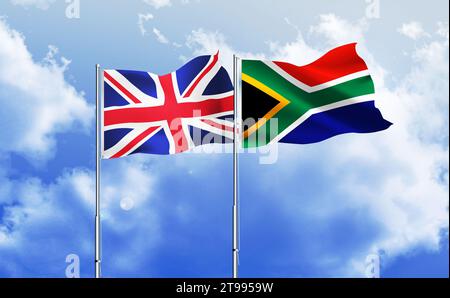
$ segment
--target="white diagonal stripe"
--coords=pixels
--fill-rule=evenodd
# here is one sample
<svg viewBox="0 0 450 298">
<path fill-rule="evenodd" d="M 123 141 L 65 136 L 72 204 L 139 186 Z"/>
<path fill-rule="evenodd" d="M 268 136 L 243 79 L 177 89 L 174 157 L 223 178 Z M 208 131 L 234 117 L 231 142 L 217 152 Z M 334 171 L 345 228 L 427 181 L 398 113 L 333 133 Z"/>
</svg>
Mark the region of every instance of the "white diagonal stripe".
<svg viewBox="0 0 450 298">
<path fill-rule="evenodd" d="M 134 102 L 127 96 L 118 88 L 111 82 L 107 79 L 109 78 L 104 77 L 104 82 L 106 83 L 112 88 L 125 100 L 130 104 L 134 104 Z M 106 107 L 105 109 L 107 109 Z"/>
<path fill-rule="evenodd" d="M 181 95 L 182 98 L 196 81 L 197 79 L 203 72 L 212 62 L 214 58 L 214 55 L 211 55 L 208 61 L 204 67 L 203 68 L 191 82 L 185 89 Z M 175 71 L 174 73 L 176 73 Z"/>
<path fill-rule="evenodd" d="M 137 123 L 133 123 L 127 122 L 104 126 L 104 131 L 107 131 L 115 129 L 144 129 L 144 130 L 149 127 L 160 126 L 161 126 L 168 121 L 165 120 L 160 120 L 162 121 L 147 122 Z"/>
<path fill-rule="evenodd" d="M 104 111 L 108 111 L 124 109 L 130 110 L 128 109 L 143 108 L 148 108 L 160 106 L 160 103 L 150 104 L 147 102 L 145 103 L 137 103 L 139 104 L 133 103 L 129 105 L 119 106 L 104 107 Z"/>
<path fill-rule="evenodd" d="M 189 97 L 190 98 L 183 98 L 186 93 L 196 81 L 203 73 L 213 62 L 215 57 L 213 54 L 210 58 L 210 59 L 206 65 L 192 81 L 189 85 L 184 91 L 182 96 L 179 100 L 179 102 L 186 102 L 197 101 L 194 98 L 202 95 L 207 86 L 212 79 L 217 73 L 219 70 L 221 66 L 219 62 L 220 61 L 217 61 L 211 70 L 207 72 L 194 89 Z"/>
<path fill-rule="evenodd" d="M 145 126 L 147 127 L 136 128 L 131 131 L 117 143 L 112 147 L 108 149 L 103 152 L 103 158 L 110 158 L 116 154 L 147 129 L 153 126 L 149 125 Z M 125 156 L 137 148 L 141 145 L 160 130 L 162 128 L 158 128 L 134 146 L 123 155 L 121 156 Z"/>
<path fill-rule="evenodd" d="M 330 104 L 315 108 L 309 110 L 298 119 L 290 125 L 267 144 L 272 144 L 279 141 L 311 116 L 318 113 L 350 105 L 369 101 L 373 101 L 373 94 L 368 94 L 370 95 L 365 95 L 352 98 L 344 100 Z"/>
<path fill-rule="evenodd" d="M 151 105 L 162 105 L 163 102 L 161 98 L 156 98 L 146 94 L 139 89 L 130 82 L 121 74 L 118 71 L 114 70 L 105 70 L 108 74 L 118 82 L 132 94 L 142 102 Z M 153 78 L 150 73 L 146 73 L 150 76 L 149 77 L 153 79 L 157 87 L 157 91 L 161 91 L 159 90 L 158 89 L 158 81 Z M 123 97 L 127 98 L 126 96 Z"/>
</svg>

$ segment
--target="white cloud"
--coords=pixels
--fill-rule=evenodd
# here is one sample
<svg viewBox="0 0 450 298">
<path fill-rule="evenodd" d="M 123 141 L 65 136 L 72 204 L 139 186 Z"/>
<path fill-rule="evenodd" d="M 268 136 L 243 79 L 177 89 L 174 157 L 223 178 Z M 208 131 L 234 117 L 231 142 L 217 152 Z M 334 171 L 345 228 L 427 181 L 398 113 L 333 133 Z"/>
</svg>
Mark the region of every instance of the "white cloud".
<svg viewBox="0 0 450 298">
<path fill-rule="evenodd" d="M 340 136 L 322 143 L 308 146 L 283 146 L 279 164 L 260 173 L 267 183 L 260 183 L 264 194 L 283 188 L 283 195 L 273 196 L 284 217 L 295 228 L 306 234 L 309 230 L 320 231 L 318 227 L 332 225 L 337 214 L 342 213 L 348 218 L 363 214 L 354 224 L 364 226 L 368 222 L 375 224 L 379 234 L 369 236 L 367 243 L 353 243 L 347 247 L 348 255 L 340 255 L 333 251 L 323 252 L 316 249 L 325 238 L 322 234 L 298 244 L 299 249 L 305 247 L 313 251 L 316 263 L 323 264 L 326 271 L 334 274 L 361 275 L 364 271 L 364 261 L 367 254 L 382 250 L 390 257 L 406 253 L 419 245 L 435 250 L 439 245 L 439 231 L 448 228 L 448 68 L 448 25 L 439 26 L 438 35 L 445 37 L 447 27 L 447 41 L 433 40 L 416 49 L 411 58 L 411 72 L 392 88 L 383 83 L 390 80 L 389 73 L 365 47 L 364 38 L 367 25 L 363 22 L 350 22 L 333 15 L 320 16 L 320 23 L 310 28 L 309 35 L 324 39 L 322 43 L 314 47 L 299 31 L 294 41 L 283 43 L 270 42 L 267 53 L 248 53 L 228 44 L 223 34 L 202 29 L 195 30 L 188 36 L 187 43 L 194 55 L 215 53 L 219 48 L 226 67 L 231 70 L 231 55 L 236 52 L 240 57 L 284 60 L 300 64 L 309 62 L 331 47 L 347 42 L 360 41 L 358 50 L 368 63 L 376 82 L 377 104 L 387 119 L 395 123 L 389 130 L 376 134 Z M 93 174 L 85 170 L 72 170 L 49 185 L 31 177 L 19 183 L 6 179 L 0 168 L 0 202 L 7 207 L 0 226 L 0 268 L 18 276 L 29 271 L 21 266 L 43 256 L 33 252 L 33 248 L 49 248 L 49 252 L 59 258 L 62 253 L 78 252 L 87 258 L 92 254 L 92 238 L 87 237 L 93 228 L 84 222 L 93 216 Z M 128 159 L 112 161 L 103 167 L 102 211 L 105 231 L 128 241 L 114 241 L 114 262 L 107 263 L 122 272 L 135 270 L 161 237 L 159 229 L 160 222 L 154 204 L 162 200 L 153 192 L 158 182 L 152 172 L 172 178 L 169 174 L 194 167 L 199 172 L 208 172 L 212 165 L 197 164 L 208 159 L 177 159 L 180 163 L 171 170 L 164 167 L 155 168 L 133 156 Z M 68 62 L 55 63 L 56 49 L 51 48 L 43 63 L 34 63 L 26 50 L 30 66 L 39 75 L 56 68 L 59 75 L 59 83 L 64 82 L 63 74 Z M 182 198 L 173 205 L 175 198 L 170 198 L 171 210 L 186 221 L 207 217 L 188 215 L 198 213 Z M 309 183 L 313 172 L 303 176 L 305 180 L 296 180 L 304 168 L 314 170 L 320 181 L 316 191 Z M 0 99 L 5 100 L 6 93 L 20 88 L 4 82 L 4 73 L 0 72 Z M 15 38 L 9 29 L 0 39 L 8 41 L 21 41 L 23 49 L 23 37 L 17 33 Z M 63 248 L 50 245 L 48 239 L 65 241 Z M 268 214 L 251 214 L 258 218 L 247 221 L 259 223 Z M 42 100 L 27 90 L 19 90 L 35 100 Z M 301 188 L 302 192 L 285 189 L 290 184 Z M 6 56 L 2 43 L 0 57 L 14 57 L 11 53 Z M 13 120 L 28 129 L 35 127 Z M 285 177 L 282 184 L 272 177 Z M 304 229 L 305 222 L 314 228 Z M 33 112 L 26 117 L 34 121 Z M 84 100 L 75 90 L 76 98 Z M 213 194 L 206 199 L 218 199 Z M 56 77 L 47 75 L 52 82 Z M 67 227 L 77 227 L 68 232 Z"/>
<path fill-rule="evenodd" d="M 165 44 L 169 43 L 169 41 L 167 37 L 158 29 L 154 27 L 152 31 L 153 31 L 154 35 L 155 35 L 158 42 Z"/>
<path fill-rule="evenodd" d="M 152 14 L 149 13 L 145 14 L 139 13 L 138 16 L 138 26 L 140 31 L 142 35 L 145 35 L 147 32 L 146 27 L 145 29 L 144 23 L 154 18 Z"/>
<path fill-rule="evenodd" d="M 435 249 L 439 248 L 440 233 L 442 229 L 448 229 L 448 181 L 441 181 L 436 177 L 448 171 L 448 69 L 448 44 L 440 42 L 431 42 L 416 50 L 414 56 L 415 62 L 410 74 L 406 76 L 396 88 L 388 88 L 382 84 L 376 84 L 377 92 L 377 104 L 386 118 L 395 123 L 388 131 L 370 136 L 348 137 L 345 143 L 329 149 L 336 156 L 327 166 L 336 169 L 355 162 L 355 158 L 361 162 L 368 158 L 376 163 L 372 166 L 357 168 L 352 172 L 344 173 L 340 170 L 336 181 L 354 199 L 341 203 L 368 209 L 379 222 L 385 235 L 373 241 L 370 251 L 384 250 L 390 257 L 406 252 L 420 244 Z M 359 36 L 365 29 L 364 24 L 360 29 L 338 17 L 322 18 L 322 24 L 317 25 L 322 30 L 313 30 L 326 38 L 330 42 L 337 42 L 336 37 L 341 36 L 340 40 L 348 42 L 347 32 L 361 32 L 353 37 L 363 41 Z M 372 56 L 368 55 L 369 69 L 378 69 L 372 73 L 376 83 L 386 81 L 388 71 L 378 64 Z M 382 181 L 375 192 L 373 183 L 363 186 L 358 183 L 358 176 L 365 176 L 362 172 L 368 170 L 374 175 L 378 175 Z M 334 26 L 324 26 L 323 22 L 330 24 Z M 385 168 L 378 165 L 385 164 Z"/>
<path fill-rule="evenodd" d="M 447 45 L 449 42 L 449 23 L 447 22 L 438 22 L 438 29 L 436 33 L 440 36 L 446 39 Z"/>
<path fill-rule="evenodd" d="M 155 194 L 157 175 L 152 171 L 147 159 L 138 156 L 127 159 L 116 160 L 111 163 L 104 166 L 102 174 L 102 206 L 103 228 L 120 237 L 126 237 L 128 243 L 124 243 L 123 248 L 114 253 L 120 261 L 115 264 L 115 269 L 119 272 L 133 274 L 138 267 L 143 265 L 142 260 L 147 259 L 151 259 L 153 250 L 161 239 L 160 230 L 160 217 L 155 206 L 159 199 Z M 124 255 L 125 250 L 129 252 Z M 94 189 L 90 189 L 92 194 Z"/>
<path fill-rule="evenodd" d="M 156 9 L 158 9 L 164 7 L 170 6 L 172 5 L 171 0 L 143 0 L 145 3 L 152 6 Z"/>
<path fill-rule="evenodd" d="M 310 28 L 310 33 L 320 35 L 324 38 L 324 42 L 329 46 L 335 46 L 341 44 L 356 42 L 364 42 L 364 31 L 368 28 L 368 24 L 367 20 L 363 18 L 358 21 L 353 23 L 339 17 L 334 14 L 323 14 L 325 15 L 320 15 L 318 24 Z"/>
<path fill-rule="evenodd" d="M 155 36 L 157 41 L 160 43 L 165 44 L 169 44 L 169 43 L 176 48 L 180 48 L 182 45 L 176 42 L 170 42 L 170 41 L 158 28 L 154 27 L 153 27 L 152 31 Z M 140 31 L 143 36 L 147 34 L 147 31 L 145 27 L 144 23 L 150 20 L 154 19 L 154 17 L 152 14 L 148 13 L 149 14 L 138 14 L 138 26 Z"/>
<path fill-rule="evenodd" d="M 359 244 L 344 258 L 331 251 L 315 257 L 324 260 L 338 260 L 334 268 L 336 274 L 364 276 L 365 257 L 371 253 L 383 251 L 389 259 L 408 252 L 419 246 L 434 250 L 439 249 L 441 231 L 448 229 L 448 106 L 448 39 L 443 41 L 434 40 L 416 49 L 411 58 L 412 69 L 409 74 L 393 87 L 386 86 L 385 81 L 392 80 L 388 69 L 378 63 L 365 45 L 365 35 L 369 25 L 364 19 L 351 23 L 332 14 L 320 16 L 320 22 L 310 28 L 310 35 L 322 41 L 320 45 L 326 44 L 327 48 L 310 46 L 299 31 L 296 40 L 283 44 L 269 42 L 269 54 L 256 53 L 242 53 L 228 44 L 221 33 L 196 30 L 189 35 L 187 44 L 191 47 L 194 55 L 220 48 L 225 57 L 230 57 L 234 52 L 245 57 L 257 57 L 287 61 L 299 64 L 310 62 L 332 47 L 355 41 L 359 42 L 358 51 L 368 64 L 376 85 L 376 103 L 386 118 L 395 124 L 386 131 L 374 134 L 340 136 L 319 144 L 300 147 L 286 145 L 279 149 L 283 152 L 275 172 L 269 171 L 263 193 L 273 191 L 278 186 L 273 177 L 284 177 L 282 189 L 291 183 L 298 185 L 288 177 L 297 177 L 298 166 L 317 160 L 316 170 L 321 180 L 330 182 L 327 187 L 327 193 L 333 196 L 320 193 L 320 197 L 299 200 L 297 192 L 276 198 L 284 207 L 284 212 L 302 225 L 304 217 L 313 222 L 330 224 L 335 216 L 343 210 L 357 214 L 368 213 L 367 222 L 375 222 L 379 233 L 371 238 L 368 243 Z M 448 26 L 440 25 L 438 35 L 448 37 Z M 323 261 L 328 270 L 333 270 L 329 262 Z M 414 37 L 425 34 L 415 30 Z"/>
<path fill-rule="evenodd" d="M 324 36 L 327 46 L 322 48 L 314 48 L 308 45 L 298 27 L 291 23 L 290 19 L 285 19 L 286 23 L 297 31 L 297 38 L 293 41 L 282 45 L 278 42 L 268 41 L 270 54 L 262 52 L 256 53 L 242 51 L 230 45 L 223 34 L 217 31 L 209 31 L 202 28 L 193 31 L 187 36 L 186 43 L 187 47 L 190 48 L 194 55 L 212 54 L 220 50 L 223 65 L 231 74 L 232 68 L 232 59 L 233 53 L 242 58 L 284 60 L 300 65 L 308 63 L 315 59 L 319 58 L 322 53 L 331 47 L 357 41 L 363 41 L 363 31 L 367 26 L 366 21 L 362 20 L 356 24 L 352 24 L 332 14 L 320 15 L 320 23 L 316 26 L 311 26 L 310 33 Z"/>
<path fill-rule="evenodd" d="M 55 0 L 11 0 L 11 3 L 15 5 L 19 5 L 27 8 L 31 6 L 44 10 L 47 10 L 54 1 L 55 3 Z"/>
<path fill-rule="evenodd" d="M 223 34 L 217 31 L 213 32 L 201 29 L 193 30 L 187 37 L 185 45 L 192 51 L 193 55 L 210 55 L 214 54 L 218 51 L 221 52 L 219 56 L 222 64 L 227 70 L 231 75 L 232 71 L 232 67 L 233 63 L 232 58 L 233 54 L 235 54 L 239 57 L 253 58 L 257 59 L 261 59 L 265 58 L 263 54 L 257 54 L 246 52 L 239 51 L 228 44 Z M 181 58 L 184 60 L 187 58 Z"/>
<path fill-rule="evenodd" d="M 270 59 L 277 60 L 282 60 L 289 61 L 294 64 L 303 65 L 308 63 L 320 57 L 321 52 L 307 45 L 301 33 L 302 32 L 298 32 L 297 38 L 293 41 L 282 45 L 276 42 L 269 42 L 270 52 L 271 50 Z"/>
<path fill-rule="evenodd" d="M 411 22 L 402 24 L 402 25 L 398 30 L 400 33 L 414 40 L 417 40 L 423 37 L 429 36 L 429 34 L 425 32 L 420 22 L 412 21 Z"/>
<path fill-rule="evenodd" d="M 0 181 L 9 185 L 15 191 L 4 192 L 0 194 L 0 199 L 3 209 L 3 215 L 0 219 L 0 240 L 0 251 L 4 248 L 9 248 L 22 245 L 23 241 L 27 240 L 26 234 L 36 226 L 56 223 L 61 224 L 72 219 L 69 214 L 74 211 L 64 207 L 69 206 L 76 208 L 81 207 L 86 212 L 88 208 L 92 207 L 93 199 L 91 189 L 87 190 L 84 187 L 92 187 L 92 176 L 88 171 L 80 169 L 76 169 L 66 173 L 60 177 L 53 183 L 49 185 L 45 185 L 40 179 L 33 177 L 26 178 L 22 180 L 12 180 L 0 174 Z"/>
<path fill-rule="evenodd" d="M 55 134 L 72 128 L 76 125 L 84 128 L 88 128 L 93 117 L 93 109 L 86 101 L 83 93 L 78 92 L 64 77 L 65 72 L 70 61 L 62 57 L 60 62 L 56 62 L 57 48 L 49 45 L 49 51 L 46 57 L 40 62 L 35 61 L 25 45 L 25 38 L 18 32 L 10 28 L 4 20 L 0 19 L 0 39 L 2 43 L 0 50 L 0 102 L 2 106 L 0 113 L 0 127 L 3 135 L 0 141 L 0 150 L 19 152 L 34 160 L 45 159 L 52 155 L 55 142 Z"/>
<path fill-rule="evenodd" d="M 3 212 L 0 217 L 0 275 L 25 277 L 26 276 L 64 276 L 65 256 L 70 253 L 77 253 L 83 262 L 81 269 L 83 275 L 90 271 L 83 264 L 90 264 L 93 252 L 93 234 L 95 194 L 94 173 L 85 169 L 73 169 L 64 173 L 48 185 L 36 177 L 30 177 L 19 180 L 10 180 L 4 172 L 0 172 L 0 202 Z M 126 159 L 105 165 L 102 175 L 102 193 L 101 200 L 102 230 L 109 235 L 116 235 L 128 240 L 117 242 L 104 238 L 103 243 L 104 249 L 115 261 L 109 262 L 107 267 L 114 272 L 133 275 L 140 266 L 144 266 L 142 260 L 152 259 L 152 249 L 160 242 L 159 218 L 155 208 L 154 185 L 154 175 L 149 170 L 147 162 L 137 159 Z M 30 271 L 29 267 L 34 268 L 45 261 L 45 268 L 39 271 Z M 123 208 L 123 198 L 128 200 L 127 207 Z M 131 203 L 133 208 L 129 208 Z"/>
</svg>

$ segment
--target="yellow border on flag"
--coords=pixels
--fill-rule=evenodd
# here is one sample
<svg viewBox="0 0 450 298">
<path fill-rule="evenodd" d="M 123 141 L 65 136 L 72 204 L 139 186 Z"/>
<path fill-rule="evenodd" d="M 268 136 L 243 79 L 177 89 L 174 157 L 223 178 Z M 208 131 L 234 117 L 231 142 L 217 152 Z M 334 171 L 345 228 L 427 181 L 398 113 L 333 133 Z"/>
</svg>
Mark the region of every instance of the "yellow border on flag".
<svg viewBox="0 0 450 298">
<path fill-rule="evenodd" d="M 275 115 L 288 104 L 290 103 L 290 101 L 277 92 L 272 89 L 254 78 L 242 72 L 242 80 L 253 86 L 258 89 L 267 94 L 280 102 L 253 125 L 243 132 L 243 138 L 247 138 L 261 127 L 271 118 Z"/>
</svg>

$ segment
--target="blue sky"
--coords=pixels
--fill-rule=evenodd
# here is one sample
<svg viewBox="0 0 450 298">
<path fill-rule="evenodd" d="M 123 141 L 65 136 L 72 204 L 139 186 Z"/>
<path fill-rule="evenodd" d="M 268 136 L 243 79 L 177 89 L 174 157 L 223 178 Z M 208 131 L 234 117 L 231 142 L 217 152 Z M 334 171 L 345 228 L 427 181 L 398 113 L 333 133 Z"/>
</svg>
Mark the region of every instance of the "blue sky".
<svg viewBox="0 0 450 298">
<path fill-rule="evenodd" d="M 448 120 L 449 104 L 448 81 L 448 1 L 435 0 L 424 3 L 405 1 L 379 1 L 379 14 L 370 9 L 372 4 L 362 0 L 330 1 L 250 1 L 162 0 L 132 1 L 80 0 L 80 18 L 71 19 L 66 16 L 67 2 L 60 0 L 9 0 L 0 4 L 0 172 L 0 277 L 65 277 L 66 255 L 77 254 L 81 259 L 81 277 L 93 277 L 94 153 L 94 64 L 99 63 L 106 68 L 123 68 L 165 73 L 172 71 L 194 56 L 221 51 L 222 63 L 230 69 L 232 55 L 282 60 L 300 64 L 308 63 L 335 46 L 356 41 L 360 55 L 366 60 L 376 83 L 378 109 L 395 125 L 386 131 L 365 135 L 344 135 L 316 144 L 301 146 L 281 144 L 277 147 L 277 162 L 267 165 L 260 164 L 260 154 L 241 154 L 240 159 L 241 239 L 240 274 L 244 277 L 365 277 L 367 255 L 381 256 L 381 277 L 448 277 Z M 231 271 L 232 156 L 228 154 L 182 154 L 174 156 L 143 155 L 102 162 L 103 274 L 110 277 L 228 277 Z"/>
</svg>

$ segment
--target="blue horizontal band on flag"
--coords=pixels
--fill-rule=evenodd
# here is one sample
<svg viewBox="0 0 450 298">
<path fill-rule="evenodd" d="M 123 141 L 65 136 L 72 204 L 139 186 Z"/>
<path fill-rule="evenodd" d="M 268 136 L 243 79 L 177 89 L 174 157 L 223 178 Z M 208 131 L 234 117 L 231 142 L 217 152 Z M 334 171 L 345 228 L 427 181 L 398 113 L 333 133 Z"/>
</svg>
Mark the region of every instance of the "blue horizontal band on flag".
<svg viewBox="0 0 450 298">
<path fill-rule="evenodd" d="M 384 119 L 379 111 L 375 106 L 374 101 L 368 101 L 354 104 L 314 114 L 281 139 L 281 143 L 306 144 L 319 142 L 340 134 L 351 133 L 367 133 L 385 130 L 393 124 Z"/>
</svg>

